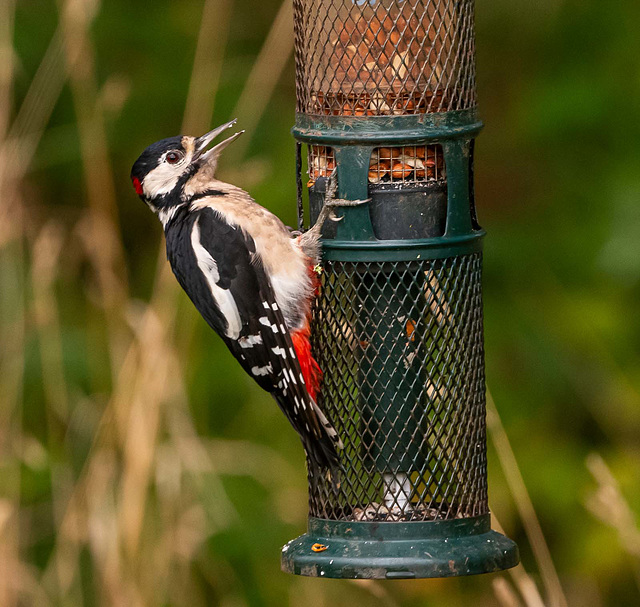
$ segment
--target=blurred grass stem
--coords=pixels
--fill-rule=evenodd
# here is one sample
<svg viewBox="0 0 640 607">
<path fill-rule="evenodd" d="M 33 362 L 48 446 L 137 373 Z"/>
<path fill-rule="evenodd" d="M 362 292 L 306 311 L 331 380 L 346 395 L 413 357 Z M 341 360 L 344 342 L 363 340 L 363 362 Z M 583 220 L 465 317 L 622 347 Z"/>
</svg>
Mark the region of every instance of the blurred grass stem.
<svg viewBox="0 0 640 607">
<path fill-rule="evenodd" d="M 547 544 L 533 504 L 529 495 L 509 440 L 490 392 L 487 388 L 487 425 L 491 439 L 495 447 L 502 468 L 508 483 L 537 562 L 550 607 L 567 607 L 567 602 Z"/>
<path fill-rule="evenodd" d="M 245 86 L 233 111 L 232 115 L 238 119 L 238 123 L 247 131 L 248 135 L 239 139 L 229 150 L 231 159 L 236 161 L 244 156 L 254 133 L 274 92 L 276 86 L 287 63 L 293 52 L 293 34 L 292 30 L 293 14 L 293 6 L 290 1 L 285 0 L 281 5 L 265 41 L 247 79 Z"/>
</svg>

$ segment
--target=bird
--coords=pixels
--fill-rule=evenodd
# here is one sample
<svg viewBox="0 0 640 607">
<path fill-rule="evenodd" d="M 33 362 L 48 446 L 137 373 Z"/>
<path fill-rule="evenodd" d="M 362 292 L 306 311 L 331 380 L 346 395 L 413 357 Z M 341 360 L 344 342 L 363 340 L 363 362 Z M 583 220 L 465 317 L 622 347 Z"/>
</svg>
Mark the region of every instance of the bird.
<svg viewBox="0 0 640 607">
<path fill-rule="evenodd" d="M 314 226 L 303 233 L 293 232 L 275 215 L 260 205 L 244 190 L 214 177 L 221 152 L 245 131 L 240 131 L 209 148 L 212 141 L 237 122 L 232 120 L 199 137 L 179 136 L 163 139 L 147 147 L 133 165 L 130 178 L 137 194 L 158 217 L 164 229 L 167 257 L 175 277 L 206 322 L 222 339 L 231 353 L 259 386 L 271 394 L 290 423 L 299 435 L 306 453 L 310 476 L 323 474 L 336 488 L 339 484 L 341 439 L 317 400 L 323 373 L 312 355 L 310 344 L 310 308 L 318 286 L 321 227 L 327 219 L 339 220 L 334 211 L 338 206 L 354 206 L 363 202 L 335 199 L 336 175 L 332 175 L 323 207 Z"/>
</svg>

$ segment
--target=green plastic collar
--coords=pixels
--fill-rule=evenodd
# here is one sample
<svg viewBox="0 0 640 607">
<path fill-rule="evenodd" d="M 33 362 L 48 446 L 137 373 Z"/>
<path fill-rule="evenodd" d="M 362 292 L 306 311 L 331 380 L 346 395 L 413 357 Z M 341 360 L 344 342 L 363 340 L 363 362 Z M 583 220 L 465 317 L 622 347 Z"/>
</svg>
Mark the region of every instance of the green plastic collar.
<svg viewBox="0 0 640 607">
<path fill-rule="evenodd" d="M 457 137 L 474 137 L 484 125 L 478 119 L 475 109 L 438 113 L 395 116 L 373 116 L 369 117 L 347 116 L 316 116 L 296 113 L 296 124 L 292 130 L 294 137 L 302 142 L 316 144 L 373 144 L 390 143 L 397 144 L 431 140 L 439 140 Z"/>
<path fill-rule="evenodd" d="M 363 262 L 374 261 L 408 261 L 434 259 L 442 259 L 458 255 L 465 255 L 480 252 L 482 248 L 482 240 L 485 235 L 485 230 L 480 230 L 475 233 L 463 236 L 453 236 L 425 239 L 403 240 L 380 240 L 360 241 L 322 240 L 323 259 L 329 261 Z"/>
<path fill-rule="evenodd" d="M 308 533 L 289 542 L 282 550 L 282 569 L 286 572 L 315 577 L 363 579 L 404 579 L 446 577 L 494 572 L 515 566 L 519 562 L 518 547 L 510 539 L 490 529 L 490 514 L 471 518 L 424 522 L 358 522 L 334 521 L 310 518 Z"/>
</svg>

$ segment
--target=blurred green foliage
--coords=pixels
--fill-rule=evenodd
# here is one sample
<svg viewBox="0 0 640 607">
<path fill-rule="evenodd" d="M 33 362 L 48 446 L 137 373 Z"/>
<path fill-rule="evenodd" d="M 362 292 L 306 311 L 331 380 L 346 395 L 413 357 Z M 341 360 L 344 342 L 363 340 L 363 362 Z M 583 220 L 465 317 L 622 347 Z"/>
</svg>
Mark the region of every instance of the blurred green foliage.
<svg viewBox="0 0 640 607">
<path fill-rule="evenodd" d="M 319 605 L 507 605 L 496 578 L 518 586 L 507 574 L 467 579 L 378 583 L 303 579 L 279 573 L 279 547 L 305 530 L 306 479 L 298 440 L 267 395 L 245 376 L 163 269 L 161 226 L 134 194 L 129 182 L 130 165 L 149 143 L 181 132 L 203 10 L 202 0 L 142 2 L 83 0 L 7 3 L 2 9 L 4 62 L 13 72 L 1 81 L 3 126 L 0 226 L 0 605 Z M 486 229 L 485 296 L 487 379 L 549 547 L 568 604 L 584 607 L 640 603 L 640 534 L 634 521 L 640 509 L 640 314 L 640 37 L 638 0 L 508 2 L 479 0 L 476 9 L 480 113 L 486 124 L 476 147 L 476 195 L 481 222 Z M 257 120 L 240 149 L 222 158 L 220 177 L 238 184 L 291 225 L 295 223 L 294 144 L 289 132 L 294 120 L 294 69 L 291 55 L 282 69 L 266 61 L 267 79 L 275 78 L 273 94 L 241 95 L 277 14 L 277 3 L 211 1 L 210 25 L 203 35 L 222 39 L 210 69 L 220 69 L 212 124 L 230 120 L 240 98 L 246 101 L 243 118 Z M 547 588 L 503 466 L 490 442 L 490 499 L 495 516 L 521 547 L 523 563 L 548 605 Z M 27 95 L 46 56 L 52 58 L 35 100 Z M 92 195 L 89 182 L 94 175 L 106 180 Z M 31 112 L 15 130 L 23 103 Z M 34 156 L 24 152 L 35 141 Z"/>
</svg>

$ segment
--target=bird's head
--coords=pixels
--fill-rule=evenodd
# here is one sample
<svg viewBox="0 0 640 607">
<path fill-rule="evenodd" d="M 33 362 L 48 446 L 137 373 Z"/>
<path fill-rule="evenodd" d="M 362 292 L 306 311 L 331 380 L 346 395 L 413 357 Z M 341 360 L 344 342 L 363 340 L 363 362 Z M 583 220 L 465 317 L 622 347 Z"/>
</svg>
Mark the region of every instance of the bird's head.
<svg viewBox="0 0 640 607">
<path fill-rule="evenodd" d="M 201 137 L 177 136 L 161 140 L 149 146 L 134 163 L 131 173 L 131 179 L 137 194 L 156 212 L 183 202 L 188 198 L 186 192 L 197 193 L 213 178 L 221 151 L 245 131 L 240 131 L 211 148 L 207 149 L 210 143 L 225 130 L 235 124 L 234 120 L 215 128 Z"/>
</svg>

